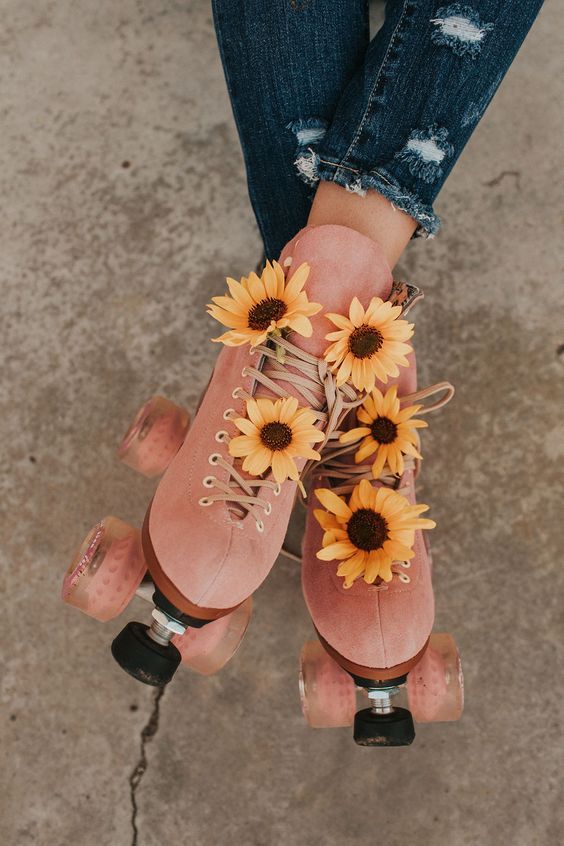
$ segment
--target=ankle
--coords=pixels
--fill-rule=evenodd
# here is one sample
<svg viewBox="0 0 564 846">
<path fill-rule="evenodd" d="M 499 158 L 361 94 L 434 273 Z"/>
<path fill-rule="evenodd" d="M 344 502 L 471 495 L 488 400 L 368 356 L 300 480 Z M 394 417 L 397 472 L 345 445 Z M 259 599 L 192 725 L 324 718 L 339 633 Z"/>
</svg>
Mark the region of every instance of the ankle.
<svg viewBox="0 0 564 846">
<path fill-rule="evenodd" d="M 416 221 L 408 215 L 396 208 L 384 197 L 376 191 L 369 190 L 364 198 L 348 191 L 335 183 L 321 182 L 318 187 L 308 221 L 308 226 L 318 226 L 326 224 L 342 225 L 355 230 L 375 241 L 382 249 L 391 269 L 395 265 L 409 242 L 417 225 Z"/>
</svg>

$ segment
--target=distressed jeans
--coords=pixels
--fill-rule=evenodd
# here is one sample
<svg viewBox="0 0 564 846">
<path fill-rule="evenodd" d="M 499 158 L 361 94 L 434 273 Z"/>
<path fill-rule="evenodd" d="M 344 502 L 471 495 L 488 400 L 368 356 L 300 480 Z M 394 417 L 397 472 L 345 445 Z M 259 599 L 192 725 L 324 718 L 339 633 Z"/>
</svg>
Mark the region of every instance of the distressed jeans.
<svg viewBox="0 0 564 846">
<path fill-rule="evenodd" d="M 370 41 L 368 0 L 212 0 L 213 14 L 222 61 L 245 162 L 250 198 L 268 258 L 277 256 L 285 243 L 306 223 L 318 180 L 332 181 L 361 196 L 373 188 L 418 222 L 414 236 L 432 237 L 441 224 L 433 206 L 434 200 L 499 86 L 542 5 L 542 0 L 478 0 L 465 4 L 427 0 L 387 0 L 383 25 Z"/>
</svg>

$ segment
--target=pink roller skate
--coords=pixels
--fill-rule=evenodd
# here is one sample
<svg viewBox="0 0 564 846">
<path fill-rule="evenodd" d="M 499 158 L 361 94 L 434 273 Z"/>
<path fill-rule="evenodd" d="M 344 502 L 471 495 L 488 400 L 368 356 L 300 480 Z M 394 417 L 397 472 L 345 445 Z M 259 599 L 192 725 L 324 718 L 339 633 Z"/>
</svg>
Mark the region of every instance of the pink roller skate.
<svg viewBox="0 0 564 846">
<path fill-rule="evenodd" d="M 437 409 L 449 401 L 455 391 L 447 382 L 416 392 L 415 357 L 410 355 L 411 365 L 394 383 L 369 390 L 362 405 L 351 411 L 344 431 L 332 433 L 320 464 L 312 468 L 313 478 L 303 550 L 302 580 L 304 596 L 320 642 L 306 643 L 301 657 L 300 690 L 303 714 L 311 727 L 354 726 L 354 740 L 361 746 L 393 746 L 410 744 L 415 737 L 413 718 L 420 722 L 459 719 L 463 706 L 462 676 L 458 652 L 450 635 L 431 633 L 434 617 L 430 550 L 422 532 L 435 526 L 433 522 L 420 516 L 429 506 L 415 504 L 415 483 L 420 461 L 418 429 L 427 424 L 416 416 Z M 366 317 L 350 314 L 351 321 L 340 320 L 341 332 L 335 334 L 337 362 L 361 319 L 368 330 Z M 392 700 L 406 681 L 409 710 L 392 706 Z M 366 689 L 371 707 L 356 712 L 356 688 Z M 357 363 L 357 383 L 366 372 Z M 406 297 L 406 310 L 414 298 Z"/>
<path fill-rule="evenodd" d="M 167 684 L 182 659 L 201 672 L 213 672 L 228 660 L 248 624 L 251 596 L 267 575 L 281 548 L 301 474 L 320 458 L 318 450 L 363 396 L 347 379 L 347 362 L 339 369 L 326 336 L 334 327 L 326 315 L 341 311 L 354 294 L 371 301 L 374 312 L 380 311 L 382 360 L 377 373 L 397 375 L 399 366 L 406 366 L 411 324 L 397 319 L 400 309 L 376 299 L 378 291 L 392 291 L 391 273 L 380 246 L 351 229 L 337 226 L 324 226 L 302 230 L 284 249 L 279 263 L 267 264 L 260 277 L 253 273 L 239 281 L 227 279 L 229 295 L 214 297 L 208 311 L 228 329 L 218 340 L 224 345 L 189 432 L 187 414 L 161 398 L 153 398 L 140 412 L 119 450 L 121 459 L 150 477 L 164 471 L 140 532 L 108 517 L 90 533 L 69 569 L 63 588 L 64 599 L 101 620 L 118 615 L 138 589 L 147 594 L 146 570 L 154 606 L 152 626 L 129 622 L 112 644 L 112 654 L 127 672 L 147 684 Z M 359 328 L 357 343 L 364 347 L 369 341 Z M 402 298 L 406 290 L 394 288 L 394 296 Z"/>
</svg>

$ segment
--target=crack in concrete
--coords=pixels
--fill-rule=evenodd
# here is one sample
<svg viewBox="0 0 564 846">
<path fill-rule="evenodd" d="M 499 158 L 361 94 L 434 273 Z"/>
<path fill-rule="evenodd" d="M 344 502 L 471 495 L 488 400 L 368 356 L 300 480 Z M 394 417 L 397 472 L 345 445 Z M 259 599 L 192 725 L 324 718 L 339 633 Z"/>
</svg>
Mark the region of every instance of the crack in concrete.
<svg viewBox="0 0 564 846">
<path fill-rule="evenodd" d="M 132 810 L 131 817 L 131 824 L 133 833 L 131 846 L 138 846 L 138 834 L 137 821 L 138 807 L 136 794 L 142 779 L 148 767 L 148 763 L 146 753 L 146 746 L 153 739 L 157 732 L 159 727 L 160 707 L 160 702 L 164 693 L 165 686 L 156 689 L 153 699 L 153 705 L 151 713 L 147 722 L 141 731 L 140 740 L 140 755 L 138 761 L 129 778 L 131 805 Z"/>
<path fill-rule="evenodd" d="M 499 175 L 491 180 L 487 181 L 482 184 L 488 187 L 492 187 L 497 185 L 503 180 L 505 176 L 511 176 L 515 177 L 517 189 L 520 190 L 521 186 L 520 183 L 521 171 L 515 171 L 505 170 L 507 171 L 502 171 Z"/>
</svg>

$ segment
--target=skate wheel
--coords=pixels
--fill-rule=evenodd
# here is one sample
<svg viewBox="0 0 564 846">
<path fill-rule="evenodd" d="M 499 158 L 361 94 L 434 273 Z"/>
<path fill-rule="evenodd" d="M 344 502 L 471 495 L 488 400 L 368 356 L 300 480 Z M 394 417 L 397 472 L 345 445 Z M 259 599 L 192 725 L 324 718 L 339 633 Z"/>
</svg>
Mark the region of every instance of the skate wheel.
<svg viewBox="0 0 564 846">
<path fill-rule="evenodd" d="M 139 411 L 127 432 L 118 450 L 118 458 L 128 466 L 149 478 L 162 474 L 166 469 L 182 445 L 189 427 L 189 414 L 183 409 L 161 396 L 153 396 Z"/>
<path fill-rule="evenodd" d="M 460 657 L 454 640 L 449 633 L 433 633 L 430 638 L 429 644 L 423 656 L 417 665 L 408 675 L 407 688 L 409 707 L 415 720 L 419 722 L 441 722 L 458 720 L 462 716 L 464 699 L 463 686 L 463 677 Z"/>
<path fill-rule="evenodd" d="M 356 691 L 353 678 L 333 660 L 318 641 L 310 641 L 305 644 L 302 650 L 300 661 L 299 687 L 302 711 L 309 726 L 316 728 L 323 728 L 349 726 L 353 724 L 356 708 Z"/>
<path fill-rule="evenodd" d="M 113 516 L 105 518 L 89 532 L 73 559 L 65 575 L 62 590 L 62 599 L 92 617 L 103 622 L 118 616 L 132 598 L 142 580 L 146 570 L 139 531 Z"/>
<path fill-rule="evenodd" d="M 173 637 L 172 642 L 180 652 L 183 664 L 203 675 L 211 675 L 219 671 L 233 656 L 240 645 L 249 623 L 252 611 L 252 598 L 250 597 L 231 613 L 209 623 L 200 628 L 188 628 L 183 635 L 177 635 Z"/>
</svg>

